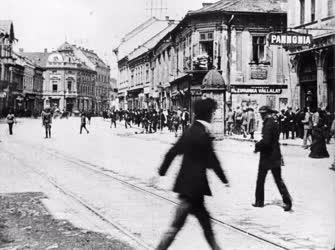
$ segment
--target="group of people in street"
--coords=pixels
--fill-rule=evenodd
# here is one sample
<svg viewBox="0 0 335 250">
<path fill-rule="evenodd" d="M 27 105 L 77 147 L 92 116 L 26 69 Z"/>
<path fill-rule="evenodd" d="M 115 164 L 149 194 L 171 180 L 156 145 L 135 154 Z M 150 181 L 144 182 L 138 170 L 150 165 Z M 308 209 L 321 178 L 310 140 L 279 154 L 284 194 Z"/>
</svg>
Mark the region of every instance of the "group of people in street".
<svg viewBox="0 0 335 250">
<path fill-rule="evenodd" d="M 124 122 L 125 128 L 135 126 L 139 127 L 143 129 L 143 133 L 154 133 L 158 131 L 158 130 L 162 130 L 166 127 L 169 131 L 174 132 L 176 137 L 178 135 L 178 131 L 181 130 L 183 133 L 189 125 L 190 115 L 185 107 L 182 111 L 179 107 L 177 111 L 171 111 L 161 110 L 157 111 L 153 109 L 149 110 L 145 109 L 141 110 L 111 110 L 107 112 L 108 115 L 103 118 L 110 118 L 111 122 L 110 128 L 116 127 L 116 121 Z"/>
<path fill-rule="evenodd" d="M 295 113 L 290 106 L 288 109 L 274 114 L 275 121 L 278 123 L 283 139 L 289 139 L 291 133 L 291 139 L 299 138 L 303 139 L 303 143 L 302 147 L 306 149 L 310 149 L 309 157 L 314 158 L 326 158 L 330 156 L 327 150 L 326 144 L 329 144 L 334 134 L 331 129 L 334 119 L 328 110 L 328 108 L 319 108 L 312 113 L 309 107 L 305 107 L 303 110 L 298 109 Z"/>
<path fill-rule="evenodd" d="M 247 138 L 247 135 L 250 135 L 250 139 L 254 139 L 254 132 L 256 131 L 257 127 L 257 123 L 256 116 L 255 112 L 253 108 L 249 107 L 245 109 L 241 109 L 239 106 L 233 112 L 232 108 L 229 108 L 226 118 L 227 130 L 228 135 L 236 134 L 238 135 L 242 134 L 244 138 Z"/>
<path fill-rule="evenodd" d="M 178 154 L 184 157 L 172 191 L 178 193 L 179 203 L 172 221 L 168 229 L 163 235 L 156 249 L 161 250 L 168 249 L 183 226 L 189 213 L 194 215 L 198 220 L 202 228 L 206 239 L 211 248 L 215 250 L 221 249 L 216 240 L 211 223 L 210 216 L 204 202 L 204 196 L 212 196 L 206 173 L 208 169 L 213 170 L 220 180 L 229 188 L 229 181 L 217 157 L 213 147 L 213 135 L 211 129 L 211 123 L 213 115 L 217 107 L 217 103 L 211 97 L 195 101 L 193 109 L 194 113 L 194 122 L 189 124 L 190 114 L 186 109 L 174 111 L 132 110 L 108 111 L 107 116 L 102 117 L 111 119 L 111 127 L 116 127 L 117 120 L 124 121 L 125 128 L 135 126 L 142 127 L 146 133 L 153 133 L 165 127 L 176 133 L 180 128 L 182 132 L 176 143 L 172 146 L 166 154 L 158 171 L 159 176 L 165 176 L 172 162 Z M 266 176 L 270 170 L 276 185 L 282 197 L 284 211 L 291 211 L 293 206 L 291 196 L 282 178 L 282 167 L 284 163 L 279 141 L 281 134 L 287 139 L 291 132 L 291 138 L 299 137 L 304 139 L 304 147 L 308 147 L 312 150 L 309 155 L 312 158 L 320 158 L 329 157 L 326 145 L 335 134 L 335 121 L 325 109 L 319 109 L 312 113 L 308 107 L 300 111 L 294 113 L 291 108 L 277 112 L 268 106 L 262 106 L 258 111 L 262 120 L 262 139 L 255 143 L 254 153 L 260 153 L 255 194 L 255 202 L 251 205 L 258 208 L 264 207 L 264 188 Z M 240 132 L 246 137 L 248 133 L 253 138 L 256 126 L 256 113 L 254 109 L 250 108 L 242 110 L 238 107 L 236 111 L 229 110 L 227 117 L 228 133 Z M 42 124 L 45 129 L 45 138 L 51 138 L 51 128 L 53 117 L 52 110 L 48 107 L 41 112 Z M 80 135 L 84 129 L 89 133 L 86 127 L 87 121 L 90 125 L 91 114 L 83 112 L 80 117 Z M 6 118 L 9 128 L 9 133 L 13 134 L 13 125 L 16 121 L 14 113 L 10 111 Z M 331 169 L 335 171 L 335 155 Z M 307 145 L 310 136 L 311 144 Z"/>
<path fill-rule="evenodd" d="M 286 110 L 282 109 L 280 112 L 273 110 L 272 115 L 276 124 L 278 124 L 280 136 L 283 140 L 300 138 L 303 140 L 302 147 L 311 151 L 308 157 L 315 158 L 323 158 L 330 157 L 325 144 L 329 144 L 334 134 L 333 130 L 331 129 L 334 118 L 329 111 L 328 108 L 319 108 L 313 112 L 311 111 L 310 107 L 306 107 L 303 109 L 297 109 L 295 113 L 290 106 Z M 258 125 L 256 114 L 253 108 L 247 107 L 249 108 L 242 109 L 238 106 L 234 111 L 230 108 L 227 113 L 226 120 L 228 135 L 241 135 L 245 138 L 250 134 L 250 139 L 254 139 L 254 133 L 257 129 Z"/>
</svg>

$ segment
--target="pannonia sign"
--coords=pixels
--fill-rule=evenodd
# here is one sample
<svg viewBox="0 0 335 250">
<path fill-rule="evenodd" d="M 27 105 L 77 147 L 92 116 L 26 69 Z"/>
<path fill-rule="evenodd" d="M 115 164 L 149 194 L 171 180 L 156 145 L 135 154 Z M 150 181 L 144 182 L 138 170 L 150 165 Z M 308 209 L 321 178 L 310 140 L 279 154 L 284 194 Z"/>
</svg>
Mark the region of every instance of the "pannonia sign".
<svg viewBox="0 0 335 250">
<path fill-rule="evenodd" d="M 313 40 L 312 35 L 307 34 L 293 33 L 270 33 L 269 36 L 269 40 L 270 44 L 274 45 L 293 46 L 308 46 L 312 45 Z"/>
</svg>

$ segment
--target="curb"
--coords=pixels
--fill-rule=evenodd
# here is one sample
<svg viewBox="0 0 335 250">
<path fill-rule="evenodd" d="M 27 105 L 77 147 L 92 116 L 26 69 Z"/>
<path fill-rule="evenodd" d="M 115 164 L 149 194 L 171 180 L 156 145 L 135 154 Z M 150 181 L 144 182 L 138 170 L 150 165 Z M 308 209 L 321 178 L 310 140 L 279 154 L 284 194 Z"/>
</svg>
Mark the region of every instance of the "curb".
<svg viewBox="0 0 335 250">
<path fill-rule="evenodd" d="M 254 143 L 258 141 L 259 140 L 253 139 L 251 139 L 237 138 L 225 136 L 224 139 L 227 139 L 239 141 L 243 141 L 254 142 Z M 295 144 L 293 143 L 280 142 L 278 143 L 282 146 L 291 146 L 302 147 L 302 145 Z M 335 143 L 329 143 L 331 144 L 327 144 L 327 145 L 331 145 Z"/>
</svg>

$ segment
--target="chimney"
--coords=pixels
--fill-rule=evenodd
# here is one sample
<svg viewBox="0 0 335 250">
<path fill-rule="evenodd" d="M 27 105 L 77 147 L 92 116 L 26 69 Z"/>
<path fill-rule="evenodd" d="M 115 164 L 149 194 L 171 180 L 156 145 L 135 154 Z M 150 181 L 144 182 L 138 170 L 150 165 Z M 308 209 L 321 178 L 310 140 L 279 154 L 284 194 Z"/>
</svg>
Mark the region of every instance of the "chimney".
<svg viewBox="0 0 335 250">
<path fill-rule="evenodd" d="M 22 53 L 24 52 L 24 49 L 23 48 L 19 48 L 19 52 Z"/>
<path fill-rule="evenodd" d="M 47 48 L 44 48 L 44 53 L 48 53 L 48 52 Z"/>
<path fill-rule="evenodd" d="M 212 5 L 214 3 L 202 3 L 202 7 L 207 7 Z"/>
</svg>

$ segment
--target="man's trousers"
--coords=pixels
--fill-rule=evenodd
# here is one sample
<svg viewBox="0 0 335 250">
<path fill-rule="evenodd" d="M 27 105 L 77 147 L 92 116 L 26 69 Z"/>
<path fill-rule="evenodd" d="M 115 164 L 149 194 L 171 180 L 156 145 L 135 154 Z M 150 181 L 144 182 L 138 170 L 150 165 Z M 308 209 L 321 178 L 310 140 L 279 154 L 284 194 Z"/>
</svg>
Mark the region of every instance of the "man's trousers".
<svg viewBox="0 0 335 250">
<path fill-rule="evenodd" d="M 277 168 L 270 169 L 274 178 L 276 184 L 282 197 L 284 203 L 287 204 L 292 204 L 291 197 L 283 180 L 281 174 L 281 167 L 277 167 Z M 264 205 L 264 185 L 266 177 L 267 174 L 269 169 L 259 169 L 257 178 L 256 191 L 256 195 L 255 193 L 256 199 L 256 203 L 259 204 Z"/>
<path fill-rule="evenodd" d="M 197 201 L 192 201 L 185 197 L 179 197 L 180 203 L 176 209 L 175 215 L 171 224 L 168 230 L 164 234 L 156 250 L 163 250 L 167 249 L 171 244 L 175 238 L 178 232 L 180 231 L 184 224 L 188 215 L 193 214 L 198 220 L 204 232 L 205 237 L 212 249 L 218 250 L 220 249 L 216 242 L 214 234 L 210 220 L 210 216 L 204 205 L 203 198 Z"/>
</svg>

